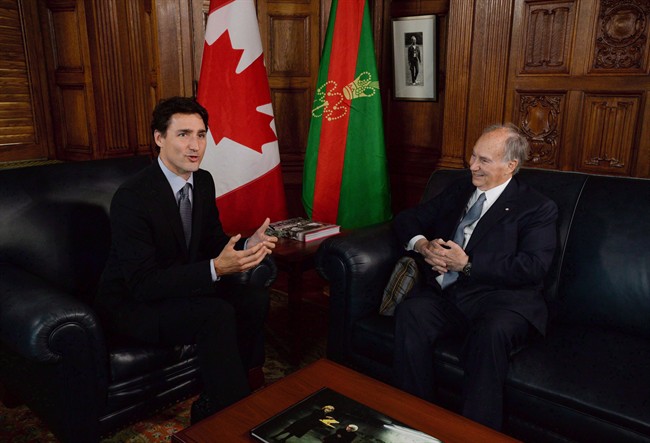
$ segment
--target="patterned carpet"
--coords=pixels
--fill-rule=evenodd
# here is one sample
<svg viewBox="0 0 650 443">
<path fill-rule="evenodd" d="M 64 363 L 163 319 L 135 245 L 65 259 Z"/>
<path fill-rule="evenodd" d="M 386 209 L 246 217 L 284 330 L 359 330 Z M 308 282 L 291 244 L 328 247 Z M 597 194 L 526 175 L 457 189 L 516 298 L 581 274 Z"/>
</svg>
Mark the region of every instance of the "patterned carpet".
<svg viewBox="0 0 650 443">
<path fill-rule="evenodd" d="M 271 310 L 267 324 L 266 361 L 263 369 L 267 383 L 272 383 L 292 372 L 324 356 L 326 337 L 326 313 L 322 305 L 314 303 L 304 303 L 302 311 L 303 317 L 300 330 L 303 341 L 300 363 L 296 364 L 289 363 L 287 317 L 286 294 L 276 290 L 271 292 Z M 104 439 L 101 443 L 148 443 L 169 442 L 172 434 L 181 430 L 189 425 L 189 410 L 194 397 L 169 408 L 153 417 L 118 432 L 111 437 Z M 54 443 L 59 442 L 25 406 L 9 409 L 0 403 L 0 442 L 25 443 Z"/>
</svg>

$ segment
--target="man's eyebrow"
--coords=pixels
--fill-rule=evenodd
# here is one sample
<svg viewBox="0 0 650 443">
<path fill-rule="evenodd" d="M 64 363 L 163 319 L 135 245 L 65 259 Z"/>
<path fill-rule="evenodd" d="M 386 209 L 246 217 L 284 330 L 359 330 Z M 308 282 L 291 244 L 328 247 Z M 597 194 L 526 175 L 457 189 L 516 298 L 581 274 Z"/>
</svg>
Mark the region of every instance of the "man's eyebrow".
<svg viewBox="0 0 650 443">
<path fill-rule="evenodd" d="M 177 133 L 186 132 L 194 132 L 194 130 L 193 129 L 185 128 L 176 129 Z M 195 131 L 198 133 L 207 132 L 207 130 L 205 129 L 200 129 Z"/>
</svg>

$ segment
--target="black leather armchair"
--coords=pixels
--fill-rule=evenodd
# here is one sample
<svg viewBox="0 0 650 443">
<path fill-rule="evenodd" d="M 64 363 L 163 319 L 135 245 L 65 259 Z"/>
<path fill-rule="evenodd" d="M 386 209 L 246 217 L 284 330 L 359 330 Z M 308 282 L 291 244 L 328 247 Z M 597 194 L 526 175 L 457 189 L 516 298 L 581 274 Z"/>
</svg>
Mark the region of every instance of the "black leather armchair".
<svg viewBox="0 0 650 443">
<path fill-rule="evenodd" d="M 201 386 L 194 346 L 161 347 L 136 345 L 105 335 L 91 306 L 97 283 L 110 248 L 110 231 L 108 212 L 113 193 L 123 181 L 150 163 L 149 157 L 70 163 L 0 171 L 0 325 L 0 382 L 7 404 L 13 397 L 31 408 L 62 442 L 92 442 L 173 403 L 198 393 Z M 240 283 L 268 286 L 274 281 L 277 271 L 273 261 L 267 258 L 259 267 L 238 276 Z M 263 343 L 254 364 L 260 367 L 264 361 Z"/>
<path fill-rule="evenodd" d="M 545 280 L 545 294 L 551 316 L 546 337 L 535 341 L 513 356 L 506 383 L 505 432 L 528 442 L 650 442 L 650 180 L 609 177 L 565 172 L 524 169 L 518 176 L 555 201 L 559 206 L 558 245 L 553 265 Z M 316 258 L 318 271 L 330 282 L 328 357 L 391 384 L 394 334 L 394 318 L 378 315 L 382 295 L 396 260 L 405 253 L 394 237 L 389 224 L 382 224 L 327 239 L 322 244 Z M 436 397 L 443 406 L 458 411 L 463 371 L 459 362 L 461 344 L 458 339 L 440 340 L 434 355 L 434 367 L 438 383 Z M 429 199 L 440 192 L 453 180 L 460 178 L 466 171 L 441 170 L 433 172 L 422 200 Z"/>
</svg>

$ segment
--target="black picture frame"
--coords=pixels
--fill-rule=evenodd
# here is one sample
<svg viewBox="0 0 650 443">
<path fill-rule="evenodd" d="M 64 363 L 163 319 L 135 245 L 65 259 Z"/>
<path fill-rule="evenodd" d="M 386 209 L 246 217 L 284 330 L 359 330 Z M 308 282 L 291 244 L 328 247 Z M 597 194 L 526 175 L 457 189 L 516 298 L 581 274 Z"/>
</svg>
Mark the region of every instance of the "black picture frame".
<svg viewBox="0 0 650 443">
<path fill-rule="evenodd" d="M 428 101 L 437 101 L 437 17 L 433 15 L 416 16 L 393 18 L 392 23 L 393 49 L 393 98 L 397 100 Z"/>
</svg>

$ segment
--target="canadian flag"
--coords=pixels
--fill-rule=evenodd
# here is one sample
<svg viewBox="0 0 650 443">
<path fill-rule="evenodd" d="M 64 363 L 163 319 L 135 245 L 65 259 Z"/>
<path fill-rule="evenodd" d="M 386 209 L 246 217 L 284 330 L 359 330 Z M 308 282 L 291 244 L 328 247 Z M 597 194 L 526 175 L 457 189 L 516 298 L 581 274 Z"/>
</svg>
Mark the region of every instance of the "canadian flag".
<svg viewBox="0 0 650 443">
<path fill-rule="evenodd" d="M 214 178 L 216 191 L 216 201 L 224 231 L 231 234 L 256 230 L 268 216 L 273 221 L 285 219 L 287 214 L 277 138 L 267 75 L 264 64 L 263 53 L 254 0 L 212 0 L 207 22 L 197 100 L 209 111 L 209 126 L 206 151 L 201 167 L 210 172 Z"/>
</svg>

